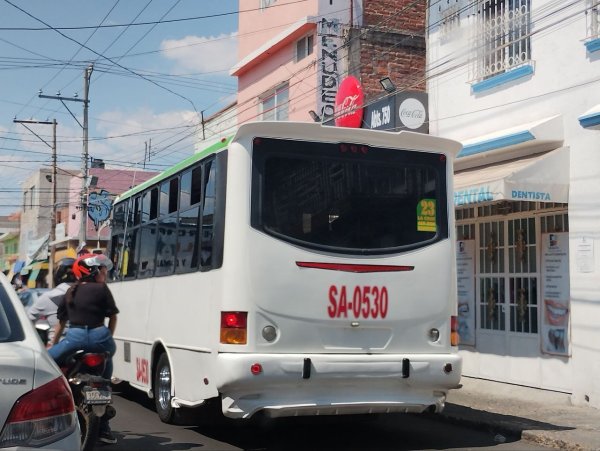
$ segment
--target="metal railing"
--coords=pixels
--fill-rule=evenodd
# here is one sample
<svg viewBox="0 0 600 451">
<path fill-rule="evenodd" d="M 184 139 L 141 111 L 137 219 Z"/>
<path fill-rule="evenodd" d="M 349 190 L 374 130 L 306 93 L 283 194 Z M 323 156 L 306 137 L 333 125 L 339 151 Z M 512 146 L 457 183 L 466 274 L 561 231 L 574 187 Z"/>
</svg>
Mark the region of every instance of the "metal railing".
<svg viewBox="0 0 600 451">
<path fill-rule="evenodd" d="M 600 0 L 587 0 L 586 16 L 587 28 L 587 39 L 591 40 L 600 38 L 600 16 L 599 12 L 600 8 Z"/>
<path fill-rule="evenodd" d="M 531 21 L 530 0 L 489 0 L 481 3 L 477 13 L 477 23 L 473 46 L 476 50 L 476 56 L 471 79 L 475 81 L 480 81 L 522 65 L 531 60 L 530 36 L 531 30 Z"/>
</svg>

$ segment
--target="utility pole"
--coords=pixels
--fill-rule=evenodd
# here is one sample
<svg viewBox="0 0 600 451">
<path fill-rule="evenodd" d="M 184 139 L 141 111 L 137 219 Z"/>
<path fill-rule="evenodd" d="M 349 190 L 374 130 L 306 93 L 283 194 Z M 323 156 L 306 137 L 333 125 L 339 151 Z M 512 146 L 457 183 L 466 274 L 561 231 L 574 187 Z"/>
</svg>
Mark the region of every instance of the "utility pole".
<svg viewBox="0 0 600 451">
<path fill-rule="evenodd" d="M 53 274 L 55 261 L 55 246 L 54 241 L 56 241 L 56 233 L 57 187 L 57 154 L 56 150 L 57 146 L 56 135 L 57 123 L 56 119 L 53 119 L 53 141 L 52 164 L 52 211 L 51 224 L 50 243 L 52 243 L 50 246 L 49 272 L 50 278 L 50 286 L 54 286 Z"/>
<path fill-rule="evenodd" d="M 90 65 L 86 69 L 84 76 L 84 100 L 83 133 L 83 144 L 82 167 L 83 178 L 82 182 L 81 205 L 81 220 L 79 238 L 79 245 L 82 247 L 86 237 L 87 211 L 87 201 L 88 179 L 88 116 L 89 94 L 89 84 L 94 65 Z"/>
<path fill-rule="evenodd" d="M 79 245 L 82 247 L 86 237 L 86 222 L 88 179 L 88 117 L 89 95 L 89 87 L 91 76 L 94 67 L 91 63 L 86 69 L 84 73 L 84 98 L 80 99 L 76 97 L 64 97 L 59 94 L 55 96 L 50 96 L 39 94 L 39 98 L 55 99 L 60 100 L 83 130 L 82 174 L 82 187 L 80 195 L 80 203 L 81 217 L 79 235 Z M 69 109 L 65 103 L 65 101 L 83 102 L 83 124 L 81 124 L 74 114 Z"/>
<path fill-rule="evenodd" d="M 56 138 L 57 122 L 54 118 L 52 122 L 46 121 L 20 120 L 14 119 L 13 122 L 22 124 L 24 126 L 42 141 L 52 149 L 52 200 L 51 227 L 50 225 L 49 243 L 53 243 L 56 239 L 56 220 L 57 198 L 57 151 L 57 143 Z M 42 138 L 25 124 L 36 124 L 53 125 L 53 141 L 52 145 L 49 144 Z M 49 274 L 50 285 L 53 286 L 53 275 L 55 256 L 55 244 L 49 244 L 50 251 L 48 275 Z"/>
</svg>

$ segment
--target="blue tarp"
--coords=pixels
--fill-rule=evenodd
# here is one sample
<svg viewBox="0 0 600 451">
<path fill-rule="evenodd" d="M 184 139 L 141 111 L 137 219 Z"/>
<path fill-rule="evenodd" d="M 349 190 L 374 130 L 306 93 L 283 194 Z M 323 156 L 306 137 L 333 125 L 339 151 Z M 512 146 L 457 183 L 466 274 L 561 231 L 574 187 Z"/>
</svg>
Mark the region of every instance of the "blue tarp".
<svg viewBox="0 0 600 451">
<path fill-rule="evenodd" d="M 17 260 L 14 264 L 12 272 L 16 274 L 20 272 L 20 271 L 23 267 L 25 265 L 25 261 Z"/>
</svg>

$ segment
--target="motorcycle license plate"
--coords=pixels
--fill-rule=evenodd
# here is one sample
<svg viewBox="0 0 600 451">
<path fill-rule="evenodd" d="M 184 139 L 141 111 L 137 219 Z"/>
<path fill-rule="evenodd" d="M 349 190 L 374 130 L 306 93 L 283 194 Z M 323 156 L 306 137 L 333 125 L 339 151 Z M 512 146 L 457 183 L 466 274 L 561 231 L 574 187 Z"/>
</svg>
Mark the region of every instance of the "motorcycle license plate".
<svg viewBox="0 0 600 451">
<path fill-rule="evenodd" d="M 92 388 L 84 392 L 85 400 L 86 404 L 105 404 L 110 403 L 112 395 L 110 389 L 100 389 Z"/>
</svg>

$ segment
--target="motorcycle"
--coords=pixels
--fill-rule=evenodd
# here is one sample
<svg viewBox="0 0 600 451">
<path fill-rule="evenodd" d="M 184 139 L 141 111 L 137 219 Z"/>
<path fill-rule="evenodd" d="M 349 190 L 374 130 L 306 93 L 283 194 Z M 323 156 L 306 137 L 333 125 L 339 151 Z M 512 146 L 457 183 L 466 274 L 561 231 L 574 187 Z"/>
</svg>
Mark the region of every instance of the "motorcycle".
<svg viewBox="0 0 600 451">
<path fill-rule="evenodd" d="M 112 405 L 112 394 L 111 381 L 102 377 L 107 361 L 111 356 L 107 353 L 89 353 L 79 350 L 67 358 L 61 368 L 69 384 L 73 394 L 78 419 L 81 431 L 81 451 L 92 451 L 99 437 L 101 417 L 105 416 L 108 420 L 115 416 L 116 411 Z"/>
</svg>

